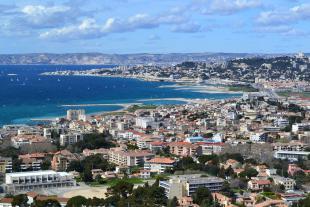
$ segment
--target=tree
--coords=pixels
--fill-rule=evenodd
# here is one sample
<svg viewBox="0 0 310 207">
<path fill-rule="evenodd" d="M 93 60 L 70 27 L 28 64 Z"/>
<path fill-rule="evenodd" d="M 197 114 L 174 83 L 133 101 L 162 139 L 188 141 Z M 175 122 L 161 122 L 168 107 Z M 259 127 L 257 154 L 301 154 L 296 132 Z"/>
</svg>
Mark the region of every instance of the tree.
<svg viewBox="0 0 310 207">
<path fill-rule="evenodd" d="M 50 160 L 45 159 L 41 164 L 41 168 L 42 170 L 46 170 L 50 169 L 51 164 Z"/>
<path fill-rule="evenodd" d="M 166 197 L 164 188 L 158 186 L 154 186 L 154 184 L 150 189 L 149 195 L 150 199 L 152 199 L 154 206 L 166 206 L 167 204 L 167 199 Z"/>
<path fill-rule="evenodd" d="M 80 153 L 81 152 L 85 149 L 87 148 L 88 149 L 109 148 L 117 146 L 116 145 L 116 144 L 110 141 L 107 140 L 111 138 L 111 135 L 104 133 L 98 134 L 100 133 L 91 133 L 93 134 L 89 134 L 85 135 L 82 141 L 78 142 L 71 146 L 71 151 Z"/>
<path fill-rule="evenodd" d="M 12 206 L 26 207 L 29 206 L 27 202 L 28 202 L 28 198 L 26 194 L 21 194 L 17 195 L 13 197 Z"/>
<path fill-rule="evenodd" d="M 213 199 L 211 194 L 208 188 L 204 187 L 199 187 L 196 191 L 192 196 L 193 200 L 193 202 L 199 205 L 201 205 L 202 204 L 211 206 L 213 202 Z"/>
<path fill-rule="evenodd" d="M 245 170 L 239 174 L 239 177 L 245 177 L 249 179 L 251 179 L 253 177 L 257 176 L 258 174 L 257 170 L 253 168 L 245 168 Z"/>
<path fill-rule="evenodd" d="M 87 206 L 104 206 L 105 204 L 105 200 L 103 199 L 98 198 L 94 197 L 92 199 L 88 199 L 87 204 Z"/>
<path fill-rule="evenodd" d="M 179 205 L 177 197 L 174 196 L 171 200 L 168 201 L 167 207 L 177 207 Z"/>
<path fill-rule="evenodd" d="M 86 167 L 83 172 L 82 175 L 82 180 L 85 182 L 91 182 L 93 181 L 93 177 L 92 174 L 91 169 L 90 167 Z"/>
<path fill-rule="evenodd" d="M 82 206 L 87 204 L 88 201 L 85 197 L 81 196 L 77 196 L 70 198 L 67 203 L 67 207 L 82 207 Z"/>
<path fill-rule="evenodd" d="M 22 160 L 20 159 L 13 158 L 12 161 L 12 169 L 14 172 L 18 172 L 21 171 L 20 167 L 22 163 Z"/>
<path fill-rule="evenodd" d="M 304 199 L 299 201 L 297 206 L 300 207 L 310 207 L 310 194 L 308 194 L 308 196 Z"/>
<path fill-rule="evenodd" d="M 121 198 L 128 198 L 128 196 L 132 193 L 134 185 L 130 183 L 123 180 L 122 180 L 115 185 L 109 188 L 108 187 L 108 191 L 107 195 L 112 195 L 117 196 Z"/>
<path fill-rule="evenodd" d="M 52 199 L 46 199 L 48 200 L 38 201 L 40 200 L 35 200 L 35 205 L 33 206 L 38 207 L 61 207 L 60 203 L 56 200 Z"/>
</svg>

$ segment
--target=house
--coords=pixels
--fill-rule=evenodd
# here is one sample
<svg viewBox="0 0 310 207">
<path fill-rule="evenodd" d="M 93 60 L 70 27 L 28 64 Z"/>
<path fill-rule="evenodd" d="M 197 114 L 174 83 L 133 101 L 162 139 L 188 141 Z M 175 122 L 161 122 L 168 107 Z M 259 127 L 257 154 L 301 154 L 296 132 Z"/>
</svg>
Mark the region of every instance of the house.
<svg viewBox="0 0 310 207">
<path fill-rule="evenodd" d="M 282 196 L 281 197 L 283 201 L 290 206 L 295 203 L 298 203 L 299 200 L 305 199 L 306 195 L 303 193 L 284 193 L 280 195 Z"/>
<path fill-rule="evenodd" d="M 179 206 L 180 207 L 199 207 L 199 205 L 193 203 L 193 201 L 192 197 L 191 197 L 186 196 L 182 197 L 178 200 Z"/>
<path fill-rule="evenodd" d="M 240 166 L 240 163 L 236 160 L 232 159 L 228 159 L 225 163 L 226 164 L 222 164 L 220 165 L 224 167 L 224 169 L 228 169 L 230 167 L 234 169 L 239 167 L 237 166 Z"/>
<path fill-rule="evenodd" d="M 256 198 L 257 194 L 255 193 L 248 193 L 246 192 L 242 194 L 242 195 L 238 193 L 235 195 L 237 196 L 236 199 L 236 203 L 243 205 L 247 207 L 251 207 L 254 206 L 255 202 L 256 202 Z"/>
<path fill-rule="evenodd" d="M 167 143 L 159 141 L 155 141 L 150 143 L 149 144 L 149 150 L 150 150 L 154 153 L 161 151 L 166 144 Z"/>
<path fill-rule="evenodd" d="M 232 198 L 230 198 L 220 193 L 214 192 L 216 193 L 212 193 L 213 201 L 217 202 L 218 203 L 223 207 L 227 207 L 233 205 L 232 202 Z"/>
<path fill-rule="evenodd" d="M 4 198 L 0 199 L 0 207 L 13 207 L 13 205 L 11 203 L 13 202 L 13 198 Z"/>
<path fill-rule="evenodd" d="M 294 179 L 282 177 L 280 176 L 272 176 L 273 180 L 276 185 L 282 185 L 284 186 L 286 191 L 290 190 L 294 190 L 294 188 L 296 184 Z"/>
<path fill-rule="evenodd" d="M 53 157 L 51 164 L 52 169 L 56 171 L 66 171 L 68 166 L 69 166 L 69 163 L 74 160 L 78 160 L 78 157 L 74 154 L 67 150 L 62 150 L 57 152 L 56 152 Z"/>
<path fill-rule="evenodd" d="M 143 179 L 147 179 L 151 178 L 151 171 L 146 169 L 142 170 L 140 170 L 140 172 L 139 177 Z"/>
<path fill-rule="evenodd" d="M 267 187 L 268 189 L 271 185 L 271 184 L 270 180 L 257 180 L 251 179 L 253 180 L 248 181 L 248 189 L 252 190 L 253 191 L 261 191 L 265 188 Z"/>
</svg>

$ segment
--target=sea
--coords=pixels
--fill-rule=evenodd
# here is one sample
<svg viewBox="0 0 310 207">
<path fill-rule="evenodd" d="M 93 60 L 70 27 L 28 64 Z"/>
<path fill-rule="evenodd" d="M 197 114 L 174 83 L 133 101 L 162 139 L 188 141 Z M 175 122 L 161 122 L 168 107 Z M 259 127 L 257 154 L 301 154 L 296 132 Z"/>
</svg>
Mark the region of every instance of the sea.
<svg viewBox="0 0 310 207">
<path fill-rule="evenodd" d="M 42 76 L 41 73 L 46 72 L 64 70 L 81 70 L 114 67 L 107 65 L 10 65 L 0 65 L 0 125 L 11 124 L 37 124 L 33 119 L 42 119 L 60 117 L 65 116 L 67 110 L 81 108 L 85 109 L 86 113 L 91 114 L 98 112 L 116 111 L 122 109 L 122 106 L 113 104 L 132 103 L 157 104 L 181 104 L 185 102 L 176 100 L 163 100 L 167 98 L 222 99 L 235 97 L 241 94 L 199 92 L 171 87 L 174 83 L 164 82 L 151 82 L 127 78 L 101 77 L 63 76 Z M 107 106 L 67 107 L 61 105 L 76 105 L 78 104 L 112 104 Z M 155 100 L 144 100 L 146 99 L 157 99 Z"/>
</svg>

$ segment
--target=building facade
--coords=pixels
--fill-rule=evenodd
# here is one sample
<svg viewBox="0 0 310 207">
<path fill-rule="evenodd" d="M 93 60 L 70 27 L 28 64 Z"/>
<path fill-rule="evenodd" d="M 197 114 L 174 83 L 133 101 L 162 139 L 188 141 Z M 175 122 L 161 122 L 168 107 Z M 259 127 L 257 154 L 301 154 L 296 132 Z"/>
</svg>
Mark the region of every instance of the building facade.
<svg viewBox="0 0 310 207">
<path fill-rule="evenodd" d="M 8 173 L 6 174 L 4 188 L 6 193 L 13 193 L 27 191 L 32 191 L 37 189 L 48 188 L 57 188 L 73 186 L 77 185 L 72 175 L 68 173 L 64 172 L 56 172 L 51 170 L 48 170 L 44 171 L 34 171 L 26 172 Z"/>
</svg>

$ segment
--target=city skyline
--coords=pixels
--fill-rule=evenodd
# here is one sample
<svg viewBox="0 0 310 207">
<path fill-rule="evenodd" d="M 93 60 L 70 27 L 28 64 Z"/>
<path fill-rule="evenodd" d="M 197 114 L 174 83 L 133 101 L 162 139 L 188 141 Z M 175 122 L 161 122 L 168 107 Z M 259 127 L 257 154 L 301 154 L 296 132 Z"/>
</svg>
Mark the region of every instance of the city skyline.
<svg viewBox="0 0 310 207">
<path fill-rule="evenodd" d="M 85 2 L 79 0 L 63 1 L 64 0 L 46 2 L 31 0 L 22 1 L 18 0 L 12 1 L 4 0 L 0 2 L 1 14 L 0 26 L 1 30 L 0 41 L 2 46 L 0 50 L 0 54 L 27 53 L 39 53 L 43 52 L 56 53 L 89 52 L 114 53 L 160 53 L 183 52 L 215 52 L 278 53 L 293 53 L 297 51 L 303 51 L 308 52 L 306 46 L 309 41 L 309 36 L 310 2 L 299 0 L 274 0 L 270 1 L 262 0 L 191 0 L 177 1 L 173 0 L 161 1 L 135 0 L 100 1 L 92 0 Z"/>
</svg>

